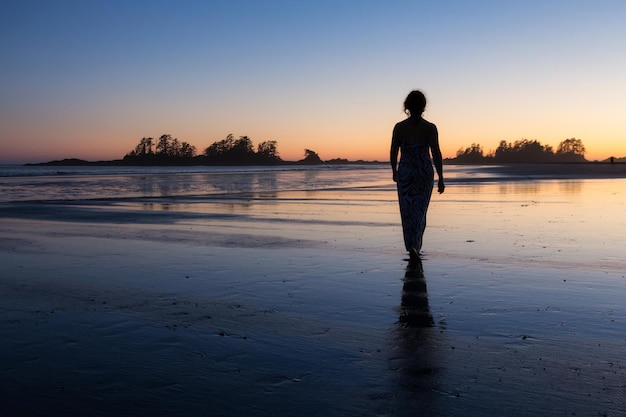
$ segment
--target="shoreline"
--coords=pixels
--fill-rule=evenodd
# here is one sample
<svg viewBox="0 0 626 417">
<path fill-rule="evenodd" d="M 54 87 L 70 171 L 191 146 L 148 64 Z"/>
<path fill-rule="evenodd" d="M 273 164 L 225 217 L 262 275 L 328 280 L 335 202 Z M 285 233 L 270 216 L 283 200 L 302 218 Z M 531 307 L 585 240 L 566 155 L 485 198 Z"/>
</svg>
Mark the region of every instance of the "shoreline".
<svg viewBox="0 0 626 417">
<path fill-rule="evenodd" d="M 611 177 L 615 176 L 626 177 L 626 162 L 591 161 L 577 162 L 524 162 L 502 163 L 495 162 L 481 163 L 458 163 L 451 159 L 443 159 L 444 166 L 480 167 L 488 170 L 506 174 L 521 175 L 550 175 L 581 176 L 581 179 L 585 175 Z M 388 166 L 390 161 L 372 161 L 358 160 L 354 161 L 338 158 L 318 163 L 308 163 L 301 161 L 283 161 L 265 164 L 207 164 L 190 162 L 154 164 L 140 164 L 128 163 L 123 160 L 89 161 L 72 158 L 36 163 L 15 164 L 19 166 L 30 167 L 146 167 L 240 167 L 252 168 L 256 166 L 261 167 L 283 167 L 287 166 L 310 167 L 324 166 L 328 167 L 339 166 L 370 166 L 375 165 Z"/>
<path fill-rule="evenodd" d="M 626 178 L 626 163 L 522 163 L 518 164 L 488 165 L 480 166 L 488 172 L 495 172 L 501 175 L 511 175 L 513 180 L 520 177 L 531 179 L 583 179 L 606 178 Z"/>
</svg>

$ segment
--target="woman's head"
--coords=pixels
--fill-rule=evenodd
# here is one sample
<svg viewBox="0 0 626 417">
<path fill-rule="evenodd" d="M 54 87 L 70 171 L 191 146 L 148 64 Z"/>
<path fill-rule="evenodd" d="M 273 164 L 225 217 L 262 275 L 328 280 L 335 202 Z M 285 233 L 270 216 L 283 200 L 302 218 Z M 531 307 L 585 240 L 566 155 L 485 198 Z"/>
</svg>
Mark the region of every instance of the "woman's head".
<svg viewBox="0 0 626 417">
<path fill-rule="evenodd" d="M 426 97 L 422 92 L 418 90 L 414 90 L 409 93 L 404 102 L 404 108 L 406 113 L 411 116 L 420 116 L 424 112 L 426 105 Z"/>
</svg>

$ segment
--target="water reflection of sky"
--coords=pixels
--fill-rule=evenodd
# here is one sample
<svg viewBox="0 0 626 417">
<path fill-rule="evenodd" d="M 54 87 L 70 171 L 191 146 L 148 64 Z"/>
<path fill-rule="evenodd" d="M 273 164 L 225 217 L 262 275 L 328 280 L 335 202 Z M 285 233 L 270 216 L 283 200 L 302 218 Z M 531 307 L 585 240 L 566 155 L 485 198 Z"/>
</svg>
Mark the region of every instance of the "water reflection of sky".
<svg viewBox="0 0 626 417">
<path fill-rule="evenodd" d="M 623 268 L 626 264 L 622 252 L 626 242 L 623 232 L 626 228 L 624 195 L 626 180 L 588 180 L 572 181 L 556 180 L 519 183 L 488 183 L 464 185 L 458 184 L 448 188 L 444 197 L 433 199 L 429 220 L 430 226 L 429 237 L 436 240 L 435 246 L 448 254 L 469 251 L 480 253 L 487 260 L 511 257 L 522 261 L 560 263 L 574 262 L 595 267 Z"/>
</svg>

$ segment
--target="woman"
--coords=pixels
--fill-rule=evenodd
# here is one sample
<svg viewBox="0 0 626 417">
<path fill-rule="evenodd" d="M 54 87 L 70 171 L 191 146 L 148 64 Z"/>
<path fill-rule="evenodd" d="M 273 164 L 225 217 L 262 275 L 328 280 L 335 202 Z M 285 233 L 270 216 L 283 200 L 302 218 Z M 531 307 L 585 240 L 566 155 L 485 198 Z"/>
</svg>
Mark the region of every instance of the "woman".
<svg viewBox="0 0 626 417">
<path fill-rule="evenodd" d="M 393 131 L 390 153 L 390 157 L 393 179 L 397 184 L 399 202 L 405 246 L 412 260 L 418 258 L 422 245 L 422 240 L 426 224 L 426 215 L 432 192 L 434 179 L 433 161 L 438 175 L 438 192 L 443 193 L 445 188 L 442 169 L 442 156 L 439 145 L 437 127 L 421 117 L 426 107 L 426 98 L 422 92 L 417 90 L 410 92 L 404 103 L 404 108 L 408 118 L 396 124 Z M 401 157 L 398 165 L 398 153 L 401 149 Z"/>
</svg>

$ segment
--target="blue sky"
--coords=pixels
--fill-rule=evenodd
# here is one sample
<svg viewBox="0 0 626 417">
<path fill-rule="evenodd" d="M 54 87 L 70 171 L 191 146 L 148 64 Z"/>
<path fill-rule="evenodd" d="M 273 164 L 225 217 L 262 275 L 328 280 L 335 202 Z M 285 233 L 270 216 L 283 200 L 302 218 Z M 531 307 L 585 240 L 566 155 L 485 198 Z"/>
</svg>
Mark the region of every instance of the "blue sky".
<svg viewBox="0 0 626 417">
<path fill-rule="evenodd" d="M 305 148 L 316 150 L 322 158 L 387 159 L 392 125 L 403 118 L 402 101 L 410 89 L 422 89 L 430 99 L 425 117 L 438 124 L 444 156 L 454 156 L 457 149 L 478 142 L 487 150 L 496 148 L 500 140 L 534 139 L 556 147 L 560 141 L 574 136 L 584 141 L 589 159 L 626 155 L 624 109 L 626 61 L 626 1 L 538 1 L 516 2 L 486 1 L 103 1 L 58 1 L 1 0 L 0 5 L 0 74 L 0 162 L 33 162 L 68 157 L 93 160 L 120 158 L 143 137 L 169 133 L 196 146 L 200 151 L 230 133 L 249 136 L 253 141 L 276 140 L 283 159 L 300 159 Z"/>
</svg>

